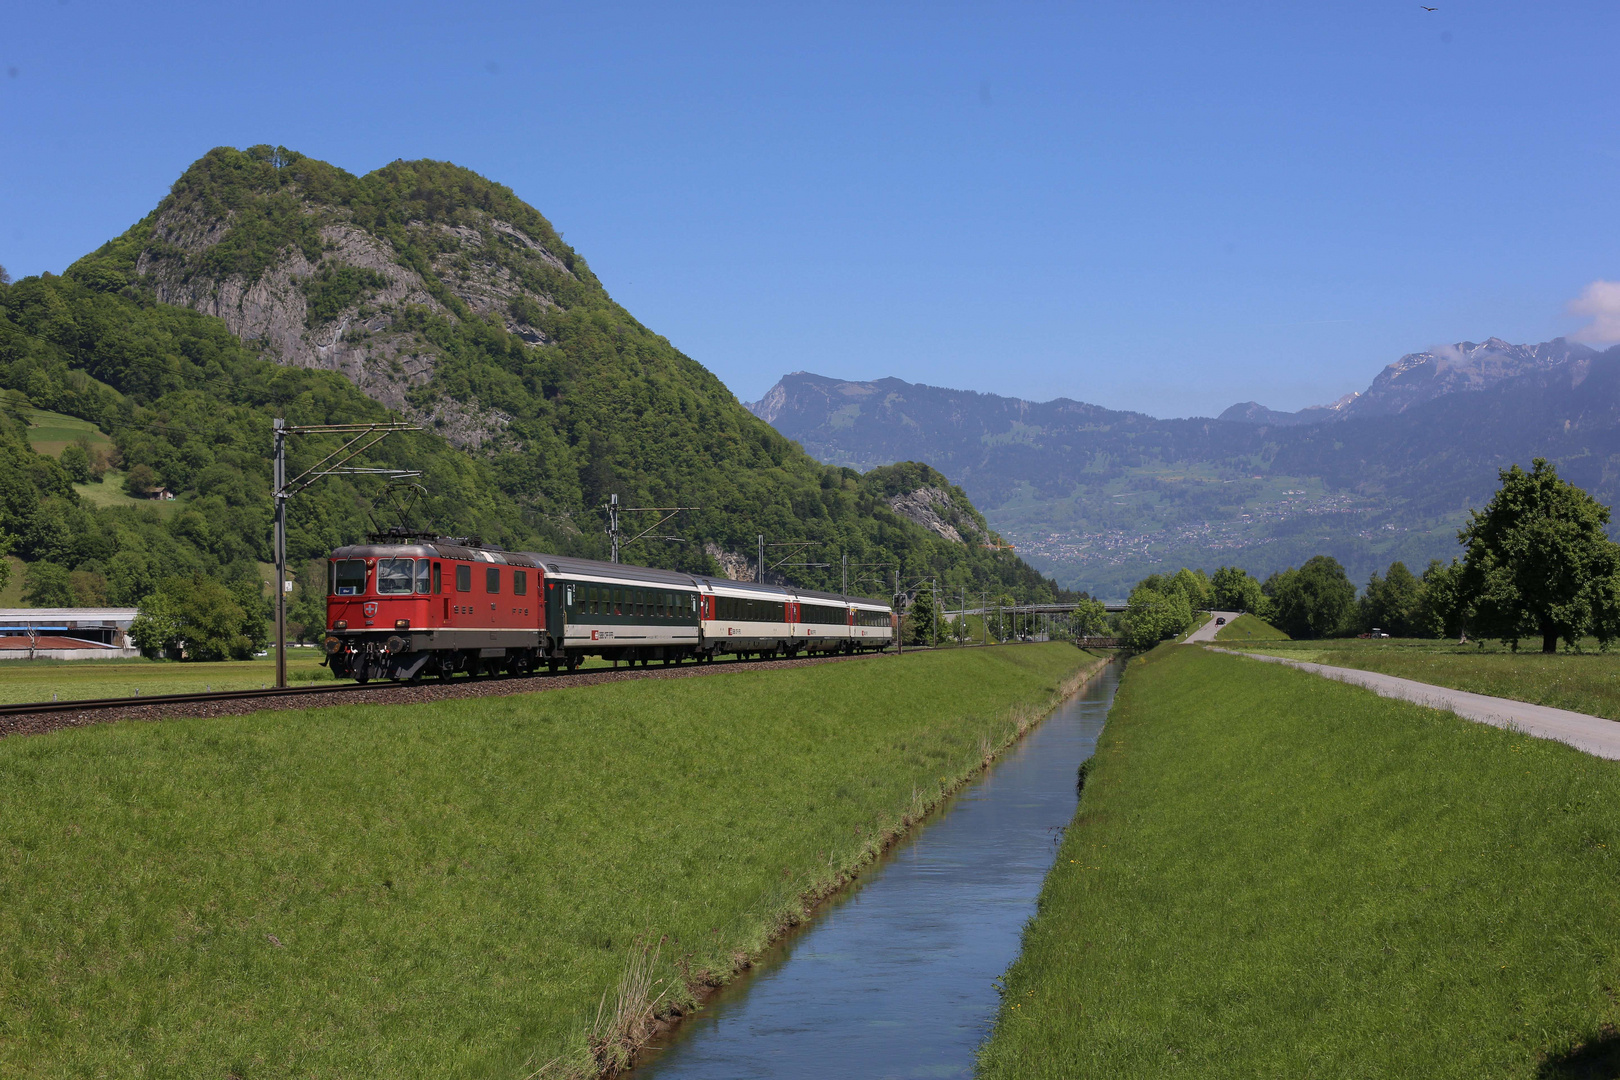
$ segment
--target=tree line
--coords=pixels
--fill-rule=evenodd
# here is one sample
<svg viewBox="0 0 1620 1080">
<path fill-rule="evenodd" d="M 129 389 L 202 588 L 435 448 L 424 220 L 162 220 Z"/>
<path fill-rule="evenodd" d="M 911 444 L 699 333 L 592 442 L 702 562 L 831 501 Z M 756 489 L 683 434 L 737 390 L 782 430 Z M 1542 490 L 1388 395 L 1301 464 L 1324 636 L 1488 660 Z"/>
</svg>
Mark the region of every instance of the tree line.
<svg viewBox="0 0 1620 1080">
<path fill-rule="evenodd" d="M 1517 465 L 1499 472 L 1500 487 L 1485 508 L 1473 511 L 1457 536 L 1465 554 L 1447 563 L 1433 559 L 1420 576 L 1396 560 L 1382 576 L 1375 572 L 1360 595 L 1339 561 L 1323 554 L 1259 581 L 1239 567 L 1221 567 L 1212 575 L 1186 567 L 1173 575 L 1150 575 L 1135 586 L 1119 630 L 1126 646 L 1140 650 L 1178 636 L 1193 627 L 1197 611 L 1244 611 L 1264 619 L 1292 637 L 1310 639 L 1380 632 L 1397 637 L 1503 640 L 1516 650 L 1523 640 L 1539 644 L 1542 652 L 1556 652 L 1560 642 L 1574 650 L 1590 637 L 1606 650 L 1620 635 L 1620 546 L 1607 537 L 1612 512 L 1582 489 L 1560 478 L 1554 465 L 1538 457 L 1528 472 Z"/>
</svg>

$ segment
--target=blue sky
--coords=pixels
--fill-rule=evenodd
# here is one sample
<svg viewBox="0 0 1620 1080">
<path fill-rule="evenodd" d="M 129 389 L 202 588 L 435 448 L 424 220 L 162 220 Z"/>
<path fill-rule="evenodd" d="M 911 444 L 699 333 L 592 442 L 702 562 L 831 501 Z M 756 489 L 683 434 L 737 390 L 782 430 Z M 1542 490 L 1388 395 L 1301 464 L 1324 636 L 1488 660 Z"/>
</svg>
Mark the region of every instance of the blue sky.
<svg viewBox="0 0 1620 1080">
<path fill-rule="evenodd" d="M 1542 341 L 1597 321 L 1620 338 L 1620 287 L 1591 286 L 1620 279 L 1620 79 L 1620 5 L 1366 2 L 1350 4 L 874 4 L 840 5 L 387 4 L 137 5 L 70 0 L 9 6 L 0 58 L 0 260 L 15 276 L 58 270 L 146 214 L 190 162 L 215 145 L 282 144 L 361 174 L 396 158 L 447 158 L 506 184 L 548 216 L 627 308 L 750 400 L 792 369 L 860 379 L 886 376 L 1040 399 L 1062 395 L 1158 415 L 1211 415 L 1242 399 L 1293 409 L 1359 389 L 1399 354 L 1455 340 Z"/>
</svg>

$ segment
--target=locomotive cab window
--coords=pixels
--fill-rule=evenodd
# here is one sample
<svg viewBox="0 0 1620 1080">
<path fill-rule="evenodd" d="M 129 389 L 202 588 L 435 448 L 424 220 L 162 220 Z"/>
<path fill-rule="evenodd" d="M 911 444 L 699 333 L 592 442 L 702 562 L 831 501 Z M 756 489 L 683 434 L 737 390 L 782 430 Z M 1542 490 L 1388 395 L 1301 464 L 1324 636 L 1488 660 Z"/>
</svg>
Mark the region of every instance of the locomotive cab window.
<svg viewBox="0 0 1620 1080">
<path fill-rule="evenodd" d="M 501 573 L 499 568 L 494 567 L 486 568 L 486 592 L 491 595 L 499 594 L 501 590 Z"/>
<path fill-rule="evenodd" d="M 416 560 L 415 571 L 415 593 L 424 595 L 430 592 L 431 578 L 431 565 L 429 560 Z"/>
<path fill-rule="evenodd" d="M 470 565 L 457 565 L 455 569 L 456 587 L 456 592 L 470 592 L 472 576 Z"/>
<path fill-rule="evenodd" d="M 356 559 L 332 561 L 332 594 L 342 596 L 363 594 L 365 592 L 367 572 L 364 560 Z"/>
<path fill-rule="evenodd" d="M 516 596 L 523 596 L 527 594 L 527 572 L 522 570 L 514 570 L 513 575 L 513 594 Z"/>
</svg>

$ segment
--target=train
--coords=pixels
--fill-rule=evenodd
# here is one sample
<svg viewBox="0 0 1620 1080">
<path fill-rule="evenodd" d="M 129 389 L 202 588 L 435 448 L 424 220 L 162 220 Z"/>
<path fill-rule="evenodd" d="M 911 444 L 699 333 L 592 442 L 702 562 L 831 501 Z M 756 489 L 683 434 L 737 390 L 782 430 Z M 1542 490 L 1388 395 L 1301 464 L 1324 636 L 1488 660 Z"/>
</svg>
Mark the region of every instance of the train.
<svg viewBox="0 0 1620 1080">
<path fill-rule="evenodd" d="M 898 639 L 898 621 L 890 603 L 874 599 L 548 554 L 504 551 L 467 538 L 414 537 L 407 542 L 379 542 L 339 547 L 328 558 L 326 663 L 338 678 L 410 681 L 466 675 L 517 675 L 576 670 L 587 656 L 631 664 L 707 662 L 726 654 L 742 659 L 886 650 Z"/>
</svg>

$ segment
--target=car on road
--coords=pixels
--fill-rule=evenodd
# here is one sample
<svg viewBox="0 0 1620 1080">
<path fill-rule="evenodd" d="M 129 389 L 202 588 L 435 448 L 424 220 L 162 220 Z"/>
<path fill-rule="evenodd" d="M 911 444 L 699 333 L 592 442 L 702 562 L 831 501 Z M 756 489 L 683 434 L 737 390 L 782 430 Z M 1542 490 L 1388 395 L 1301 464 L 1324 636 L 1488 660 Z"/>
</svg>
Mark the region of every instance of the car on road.
<svg viewBox="0 0 1620 1080">
<path fill-rule="evenodd" d="M 1215 621 L 1217 626 L 1226 624 L 1226 619 L 1223 617 L 1218 617 Z"/>
</svg>

